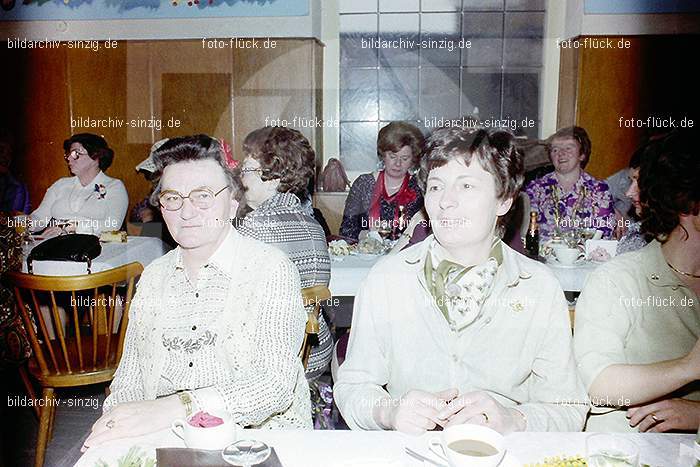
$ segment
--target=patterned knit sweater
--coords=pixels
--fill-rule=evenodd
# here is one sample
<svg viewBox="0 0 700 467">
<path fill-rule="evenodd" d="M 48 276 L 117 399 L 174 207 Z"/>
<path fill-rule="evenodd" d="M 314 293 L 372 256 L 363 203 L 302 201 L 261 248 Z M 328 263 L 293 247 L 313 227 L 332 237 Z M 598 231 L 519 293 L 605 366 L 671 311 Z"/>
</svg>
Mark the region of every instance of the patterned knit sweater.
<svg viewBox="0 0 700 467">
<path fill-rule="evenodd" d="M 324 231 L 320 225 L 313 217 L 311 213 L 305 211 L 296 195 L 289 193 L 278 193 L 249 213 L 236 228 L 242 235 L 256 239 L 283 250 L 298 269 L 302 288 L 318 285 L 328 285 L 330 280 L 330 258 Z M 332 357 L 333 343 L 331 333 L 323 316 L 319 316 L 319 342 L 312 349 L 307 366 L 306 376 L 310 381 L 322 375 Z"/>
<path fill-rule="evenodd" d="M 227 238 L 214 256 L 228 258 L 227 269 L 231 279 L 225 295 L 225 312 L 218 314 L 208 328 L 216 331 L 217 337 L 213 343 L 214 360 L 211 365 L 200 365 L 185 389 L 191 390 L 199 410 L 206 410 L 214 404 L 230 413 L 235 421 L 244 426 L 271 428 L 311 428 L 309 390 L 298 354 L 303 339 L 306 317 L 301 298 L 299 276 L 293 263 L 279 250 L 252 239 L 243 237 L 232 228 Z M 171 284 L 178 263 L 179 247 L 145 267 L 131 305 L 123 354 L 103 409 L 105 414 L 118 404 L 131 401 L 151 400 L 164 395 L 162 380 L 169 361 L 168 346 L 164 345 L 164 334 L 179 323 L 173 323 L 173 313 L 165 304 L 174 302 L 167 295 L 183 293 Z"/>
</svg>

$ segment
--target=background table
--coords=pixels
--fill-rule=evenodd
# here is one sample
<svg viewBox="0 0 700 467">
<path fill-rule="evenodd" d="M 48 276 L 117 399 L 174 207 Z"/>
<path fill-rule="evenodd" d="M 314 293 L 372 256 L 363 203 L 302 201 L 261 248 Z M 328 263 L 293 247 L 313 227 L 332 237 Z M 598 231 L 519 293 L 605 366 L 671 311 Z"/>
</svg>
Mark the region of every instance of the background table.
<svg viewBox="0 0 700 467">
<path fill-rule="evenodd" d="M 139 262 L 145 267 L 154 260 L 164 255 L 170 248 L 158 238 L 148 237 L 129 236 L 126 243 L 102 243 L 102 253 L 92 261 L 91 271 L 94 273 L 121 266 L 133 262 Z M 33 261 L 33 273 L 37 275 L 62 276 L 87 274 L 87 263 L 82 262 L 56 261 Z M 22 272 L 27 272 L 26 258 L 33 247 L 39 244 L 39 242 L 25 248 L 23 254 Z"/>
<path fill-rule="evenodd" d="M 343 257 L 342 262 L 331 257 L 331 278 L 329 288 L 333 296 L 355 296 L 360 284 L 368 274 L 370 270 L 379 260 L 385 256 L 381 255 L 370 258 L 359 256 L 350 255 Z"/>
<path fill-rule="evenodd" d="M 427 444 L 429 439 L 440 435 L 436 432 L 428 432 L 419 438 L 395 432 L 382 432 L 302 430 L 244 430 L 243 437 L 262 440 L 274 447 L 284 467 L 311 467 L 358 466 L 371 460 L 382 462 L 386 467 L 399 466 L 421 466 L 423 463 L 406 454 L 404 448 L 408 446 L 422 454 L 429 455 Z M 509 451 L 521 463 L 535 463 L 546 457 L 559 456 L 585 455 L 585 441 L 589 433 L 515 433 L 507 436 L 506 443 Z M 184 443 L 168 429 L 146 436 L 112 441 L 87 451 L 77 463 L 76 467 L 94 467 L 99 460 L 105 461 L 111 466 L 133 446 L 139 446 L 155 460 L 155 447 L 184 447 Z M 641 461 L 652 466 L 674 467 L 684 465 L 679 455 L 681 444 L 691 450 L 695 435 L 649 434 L 624 434 L 640 446 Z"/>
</svg>

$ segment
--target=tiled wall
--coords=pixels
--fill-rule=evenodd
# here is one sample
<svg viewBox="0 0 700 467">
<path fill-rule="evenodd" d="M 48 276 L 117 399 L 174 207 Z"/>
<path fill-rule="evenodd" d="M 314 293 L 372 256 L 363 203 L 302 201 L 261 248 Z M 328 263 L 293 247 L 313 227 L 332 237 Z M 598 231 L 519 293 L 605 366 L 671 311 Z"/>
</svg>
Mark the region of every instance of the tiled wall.
<svg viewBox="0 0 700 467">
<path fill-rule="evenodd" d="M 538 136 L 539 77 L 542 65 L 542 41 L 545 17 L 543 0 L 340 0 L 341 75 L 340 80 L 340 142 L 341 158 L 348 172 L 372 171 L 376 165 L 376 137 L 379 129 L 391 120 L 404 120 L 414 123 L 427 133 L 435 118 L 458 118 L 472 113 L 477 106 L 479 119 L 514 119 L 519 122 L 526 117 L 535 121 L 535 127 L 520 130 L 531 136 Z M 395 41 L 397 48 L 378 46 L 377 41 Z M 459 48 L 461 38 L 471 41 L 471 48 Z"/>
</svg>

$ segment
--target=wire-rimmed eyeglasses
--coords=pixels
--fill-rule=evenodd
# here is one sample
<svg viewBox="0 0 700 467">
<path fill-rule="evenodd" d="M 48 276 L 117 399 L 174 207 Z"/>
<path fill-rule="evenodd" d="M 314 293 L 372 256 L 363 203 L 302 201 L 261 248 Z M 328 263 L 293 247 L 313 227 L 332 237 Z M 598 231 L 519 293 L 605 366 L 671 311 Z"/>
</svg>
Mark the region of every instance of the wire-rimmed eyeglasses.
<svg viewBox="0 0 700 467">
<path fill-rule="evenodd" d="M 190 202 L 196 207 L 200 209 L 209 209 L 214 205 L 215 199 L 218 195 L 228 188 L 228 186 L 224 186 L 223 188 L 216 192 L 206 187 L 193 189 L 187 196 L 185 196 L 175 190 L 166 190 L 160 193 L 159 198 L 159 202 L 162 207 L 169 211 L 176 211 L 182 208 L 185 199 L 190 199 Z"/>
</svg>

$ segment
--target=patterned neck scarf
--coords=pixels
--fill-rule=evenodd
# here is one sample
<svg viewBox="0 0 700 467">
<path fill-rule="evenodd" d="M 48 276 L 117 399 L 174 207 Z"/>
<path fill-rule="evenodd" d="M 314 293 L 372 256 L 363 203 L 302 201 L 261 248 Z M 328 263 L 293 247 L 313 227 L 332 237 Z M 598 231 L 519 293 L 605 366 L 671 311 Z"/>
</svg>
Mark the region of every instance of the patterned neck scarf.
<svg viewBox="0 0 700 467">
<path fill-rule="evenodd" d="M 385 182 L 385 172 L 382 170 L 378 175 L 373 192 L 368 215 L 372 225 L 377 225 L 381 220 L 381 204 L 382 200 L 395 205 L 393 218 L 394 224 L 392 225 L 397 225 L 403 209 L 404 209 L 417 198 L 417 193 L 409 187 L 410 176 L 406 173 L 402 184 L 398 191 L 393 195 L 389 196 L 386 189 Z"/>
<path fill-rule="evenodd" d="M 454 331 L 461 331 L 476 320 L 481 313 L 482 305 L 488 297 L 492 289 L 494 279 L 499 267 L 503 260 L 502 245 L 500 238 L 494 238 L 488 259 L 482 263 L 474 266 L 466 267 L 448 260 L 441 260 L 436 268 L 433 267 L 434 243 L 429 249 L 425 261 L 424 272 L 427 286 L 437 306 Z"/>
</svg>

